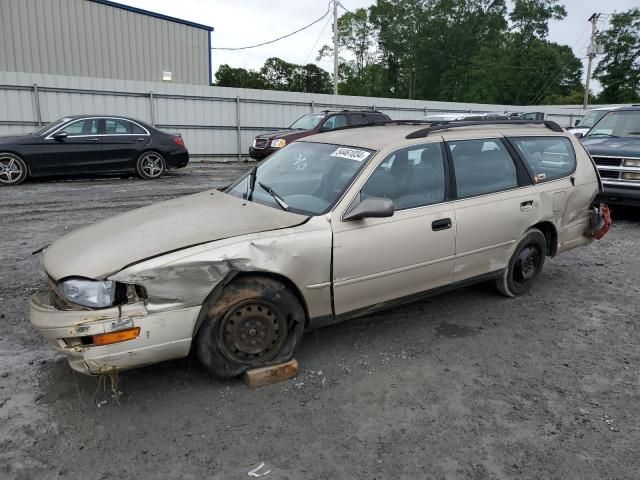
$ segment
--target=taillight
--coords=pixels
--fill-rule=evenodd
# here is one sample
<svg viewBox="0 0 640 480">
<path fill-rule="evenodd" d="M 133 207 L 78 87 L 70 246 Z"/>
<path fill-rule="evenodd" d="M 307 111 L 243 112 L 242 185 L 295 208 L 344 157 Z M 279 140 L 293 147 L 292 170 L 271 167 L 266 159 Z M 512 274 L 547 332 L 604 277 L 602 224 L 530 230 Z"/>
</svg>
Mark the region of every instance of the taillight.
<svg viewBox="0 0 640 480">
<path fill-rule="evenodd" d="M 179 136 L 174 136 L 173 139 L 174 143 L 178 145 L 178 146 L 185 147 L 185 144 L 183 139 Z"/>
<path fill-rule="evenodd" d="M 592 235 L 594 239 L 598 240 L 602 238 L 608 232 L 611 227 L 612 223 L 610 210 L 608 206 L 601 204 L 598 211 L 599 213 L 597 217 L 598 223 L 592 230 Z"/>
</svg>

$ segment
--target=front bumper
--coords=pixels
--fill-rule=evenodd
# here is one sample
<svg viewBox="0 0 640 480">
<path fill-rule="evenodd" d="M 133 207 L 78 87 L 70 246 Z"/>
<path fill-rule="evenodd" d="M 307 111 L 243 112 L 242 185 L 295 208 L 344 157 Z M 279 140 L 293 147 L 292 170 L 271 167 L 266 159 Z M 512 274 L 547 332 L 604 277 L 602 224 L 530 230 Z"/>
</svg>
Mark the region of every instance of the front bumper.
<svg viewBox="0 0 640 480">
<path fill-rule="evenodd" d="M 271 154 L 280 149 L 269 147 L 262 149 L 257 149 L 250 145 L 249 150 L 249 154 L 251 158 L 258 160 L 264 159 L 265 158 Z"/>
<path fill-rule="evenodd" d="M 124 306 L 97 310 L 58 310 L 51 305 L 45 293 L 41 292 L 32 297 L 30 303 L 30 321 L 57 351 L 67 356 L 71 368 L 85 374 L 100 374 L 115 370 L 122 370 L 139 367 L 166 360 L 184 357 L 189 353 L 195 323 L 201 306 L 160 312 L 149 312 L 143 302 Z M 104 333 L 107 333 L 134 327 L 140 327 L 140 335 L 134 339 L 108 345 L 100 346 L 82 344 L 81 339 Z"/>
<path fill-rule="evenodd" d="M 640 207 L 640 185 L 636 186 L 622 186 L 618 183 L 614 185 L 603 180 L 604 191 L 598 195 L 597 200 L 609 204 L 632 206 Z"/>
</svg>

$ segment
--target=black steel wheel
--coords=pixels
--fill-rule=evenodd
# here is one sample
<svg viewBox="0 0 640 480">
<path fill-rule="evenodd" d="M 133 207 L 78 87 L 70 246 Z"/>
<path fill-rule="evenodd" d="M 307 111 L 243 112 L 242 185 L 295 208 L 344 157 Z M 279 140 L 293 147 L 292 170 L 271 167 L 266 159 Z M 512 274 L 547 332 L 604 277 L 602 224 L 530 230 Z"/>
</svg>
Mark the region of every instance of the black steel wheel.
<svg viewBox="0 0 640 480">
<path fill-rule="evenodd" d="M 533 228 L 527 231 L 523 238 L 518 244 L 503 275 L 495 282 L 501 293 L 509 297 L 514 297 L 526 293 L 530 290 L 535 279 L 541 272 L 544 264 L 546 253 L 546 240 L 543 233 L 537 229 Z"/>
<path fill-rule="evenodd" d="M 227 285 L 220 294 L 213 293 L 203 306 L 199 321 L 201 325 L 196 334 L 195 341 L 195 349 L 199 360 L 211 374 L 221 378 L 229 378 L 237 376 L 250 369 L 285 362 L 291 358 L 302 337 L 306 318 L 305 311 L 294 292 L 282 283 L 272 278 L 260 276 L 240 276 Z"/>
<path fill-rule="evenodd" d="M 252 364 L 265 362 L 273 359 L 277 354 L 286 340 L 288 331 L 286 318 L 283 312 L 272 303 L 260 299 L 242 303 L 229 310 L 220 323 L 220 330 L 219 335 L 221 352 L 230 361 L 242 364 Z"/>
</svg>

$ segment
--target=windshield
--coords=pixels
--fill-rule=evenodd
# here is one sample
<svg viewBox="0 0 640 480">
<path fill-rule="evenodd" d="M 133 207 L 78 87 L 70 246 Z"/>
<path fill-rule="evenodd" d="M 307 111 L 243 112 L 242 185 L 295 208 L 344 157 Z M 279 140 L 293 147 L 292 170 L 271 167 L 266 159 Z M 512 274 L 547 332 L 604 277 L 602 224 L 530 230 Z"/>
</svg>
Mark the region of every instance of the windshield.
<svg viewBox="0 0 640 480">
<path fill-rule="evenodd" d="M 640 110 L 629 111 L 614 111 L 610 112 L 594 125 L 587 135 L 589 137 L 595 137 L 600 136 L 613 137 L 640 136 Z"/>
<path fill-rule="evenodd" d="M 59 119 L 52 122 L 48 124 L 33 132 L 33 135 L 40 136 L 50 131 L 51 129 L 51 131 L 57 127 L 62 125 L 72 119 L 69 117 L 65 117 L 60 119 Z"/>
<path fill-rule="evenodd" d="M 301 117 L 294 122 L 289 128 L 293 129 L 310 130 L 315 128 L 325 115 L 323 114 L 309 114 Z"/>
<path fill-rule="evenodd" d="M 288 211 L 315 216 L 328 212 L 342 195 L 362 166 L 372 157 L 374 152 L 370 150 L 331 144 L 304 142 L 294 142 L 273 154 L 257 167 L 255 187 L 252 197 L 253 201 L 280 209 L 282 205 L 267 189 L 271 189 L 285 204 Z M 242 198 L 246 197 L 249 187 L 249 174 L 247 174 L 228 189 L 227 193 Z"/>
<path fill-rule="evenodd" d="M 602 118 L 609 111 L 605 110 L 593 110 L 586 114 L 577 126 L 577 127 L 582 128 L 590 128 Z"/>
</svg>

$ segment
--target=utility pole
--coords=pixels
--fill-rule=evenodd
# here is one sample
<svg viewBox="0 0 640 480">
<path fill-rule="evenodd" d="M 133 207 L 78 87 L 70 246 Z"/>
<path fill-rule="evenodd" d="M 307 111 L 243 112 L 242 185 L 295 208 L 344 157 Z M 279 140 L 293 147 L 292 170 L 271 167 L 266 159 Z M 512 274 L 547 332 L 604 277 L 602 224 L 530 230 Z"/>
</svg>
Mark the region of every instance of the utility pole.
<svg viewBox="0 0 640 480">
<path fill-rule="evenodd" d="M 592 23 L 592 30 L 590 44 L 588 48 L 588 65 L 585 83 L 585 88 L 583 104 L 583 109 L 587 109 L 588 106 L 589 88 L 593 60 L 597 52 L 596 43 L 595 39 L 597 31 L 597 21 L 601 14 L 599 13 L 593 13 L 591 17 L 587 20 Z"/>
<path fill-rule="evenodd" d="M 338 31 L 338 13 L 337 0 L 333 0 L 333 14 L 334 18 L 333 27 L 333 34 L 334 66 L 334 95 L 338 95 Z"/>
</svg>

